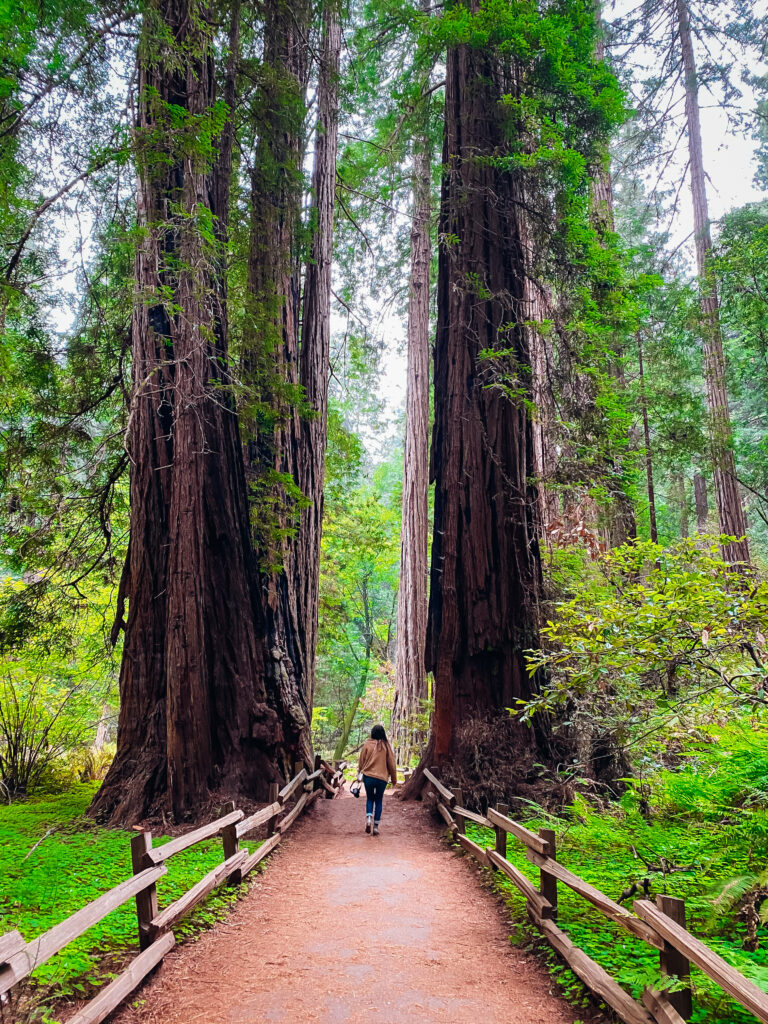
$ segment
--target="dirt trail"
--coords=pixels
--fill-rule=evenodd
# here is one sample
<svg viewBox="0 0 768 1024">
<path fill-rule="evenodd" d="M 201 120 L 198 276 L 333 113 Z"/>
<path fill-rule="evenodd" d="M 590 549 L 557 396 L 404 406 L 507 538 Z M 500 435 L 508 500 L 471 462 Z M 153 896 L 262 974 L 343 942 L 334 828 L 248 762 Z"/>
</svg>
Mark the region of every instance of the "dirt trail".
<svg viewBox="0 0 768 1024">
<path fill-rule="evenodd" d="M 530 956 L 510 946 L 501 912 L 494 898 L 481 887 L 467 861 L 446 847 L 423 805 L 386 798 L 380 836 L 364 835 L 364 803 L 348 797 L 320 802 L 288 833 L 257 883 L 223 924 L 170 954 L 157 975 L 137 996 L 140 1006 L 124 1008 L 114 1019 L 115 1024 L 296 1024 L 313 1021 L 325 1024 L 417 1024 L 573 1024 L 575 1013 L 550 991 L 550 979 Z"/>
</svg>

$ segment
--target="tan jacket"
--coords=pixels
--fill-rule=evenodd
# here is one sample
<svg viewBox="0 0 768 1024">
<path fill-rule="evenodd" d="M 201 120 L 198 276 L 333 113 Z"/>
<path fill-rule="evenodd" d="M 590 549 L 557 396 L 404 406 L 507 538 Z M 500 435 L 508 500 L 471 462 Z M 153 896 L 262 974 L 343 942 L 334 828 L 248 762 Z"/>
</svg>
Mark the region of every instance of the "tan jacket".
<svg viewBox="0 0 768 1024">
<path fill-rule="evenodd" d="M 374 778 L 385 780 L 390 777 L 393 785 L 397 785 L 397 771 L 394 753 L 391 746 L 388 742 L 381 740 L 368 739 L 363 745 L 359 755 L 358 770 L 364 774 Z"/>
</svg>

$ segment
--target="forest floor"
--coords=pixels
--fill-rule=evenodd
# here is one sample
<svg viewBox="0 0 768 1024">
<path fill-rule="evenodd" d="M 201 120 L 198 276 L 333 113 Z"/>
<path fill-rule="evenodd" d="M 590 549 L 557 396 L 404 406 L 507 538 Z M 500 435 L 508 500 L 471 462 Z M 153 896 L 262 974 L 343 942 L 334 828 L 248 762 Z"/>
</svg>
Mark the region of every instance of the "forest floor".
<svg viewBox="0 0 768 1024">
<path fill-rule="evenodd" d="M 348 796 L 320 803 L 285 838 L 257 883 L 223 923 L 170 953 L 154 978 L 114 1017 L 114 1024 L 289 1024 L 312 1021 L 328 1024 L 369 1024 L 373 1017 L 390 1024 L 574 1024 L 575 1011 L 551 991 L 555 986 L 538 959 L 509 945 L 509 928 L 497 899 L 481 885 L 469 862 L 446 846 L 423 805 L 386 798 L 380 836 L 364 834 L 364 802 Z"/>
</svg>

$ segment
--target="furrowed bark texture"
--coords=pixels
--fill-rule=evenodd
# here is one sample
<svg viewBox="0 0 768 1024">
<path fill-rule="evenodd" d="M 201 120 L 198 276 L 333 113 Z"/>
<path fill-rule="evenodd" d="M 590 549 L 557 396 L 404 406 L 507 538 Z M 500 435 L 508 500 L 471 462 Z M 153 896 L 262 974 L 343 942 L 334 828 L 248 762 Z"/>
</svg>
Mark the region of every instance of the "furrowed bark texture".
<svg viewBox="0 0 768 1024">
<path fill-rule="evenodd" d="M 723 555 L 728 562 L 749 562 L 749 546 L 746 537 L 747 525 L 737 481 L 726 379 L 717 287 L 708 265 L 712 247 L 702 146 L 697 75 L 687 0 L 677 0 L 677 25 L 682 54 L 686 95 L 685 106 L 688 134 L 695 242 L 699 280 L 701 310 L 704 323 L 704 346 L 706 393 L 710 425 L 710 438 L 720 533 L 744 539 L 723 546 Z"/>
<path fill-rule="evenodd" d="M 499 371 L 525 388 L 530 372 L 527 332 L 521 325 L 526 270 L 518 214 L 521 186 L 517 176 L 492 165 L 486 158 L 505 149 L 506 134 L 500 98 L 516 91 L 512 70 L 490 51 L 461 46 L 448 50 L 440 234 L 451 241 L 440 247 L 434 395 L 435 411 L 432 454 L 435 485 L 435 511 L 426 666 L 435 674 L 435 709 L 427 757 L 439 763 L 452 758 L 456 725 L 471 717 L 500 713 L 531 693 L 523 651 L 536 645 L 535 610 L 540 581 L 540 559 L 534 524 L 536 493 L 530 482 L 533 452 L 531 423 L 524 403 L 508 395 L 505 386 L 497 386 Z M 534 732 L 520 726 L 520 745 L 534 743 Z M 498 350 L 498 357 L 480 358 L 487 350 Z"/>
<path fill-rule="evenodd" d="M 299 527 L 295 496 L 285 482 L 296 483 L 298 461 L 302 458 L 300 410 L 298 406 L 301 290 L 300 232 L 303 185 L 302 168 L 306 146 L 304 125 L 309 67 L 310 4 L 272 0 L 265 6 L 264 47 L 255 123 L 258 140 L 250 181 L 249 298 L 250 328 L 244 342 L 241 366 L 247 396 L 257 395 L 262 406 L 254 415 L 247 401 L 244 407 L 245 461 L 250 493 L 254 542 L 262 564 L 261 585 L 266 638 L 265 664 L 273 697 L 286 726 L 281 760 L 286 773 L 297 759 L 310 757 L 311 694 L 306 687 L 307 666 L 302 610 L 294 584 L 294 531 Z"/>
<path fill-rule="evenodd" d="M 302 510 L 293 563 L 293 586 L 298 596 L 305 668 L 303 688 L 310 709 L 313 701 L 314 675 L 317 643 L 320 552 L 324 503 L 324 480 L 327 437 L 334 211 L 338 141 L 339 73 L 342 34 L 338 0 L 326 0 L 323 9 L 323 31 L 318 84 L 318 117 L 312 185 L 313 203 L 310 217 L 314 229 L 309 263 L 306 269 L 300 361 L 300 377 L 305 399 L 312 413 L 302 418 L 296 482 L 310 504 Z"/>
<path fill-rule="evenodd" d="M 311 5 L 280 2 L 269 5 L 265 26 L 264 84 L 260 103 L 259 143 L 251 185 L 252 208 L 249 278 L 255 326 L 244 355 L 244 380 L 261 384 L 262 399 L 272 408 L 273 427 L 250 423 L 245 458 L 252 490 L 255 541 L 261 555 L 267 674 L 285 732 L 282 760 L 287 771 L 297 758 L 311 758 L 311 715 L 317 635 L 319 568 L 326 435 L 330 336 L 331 273 L 338 122 L 338 77 L 341 29 L 335 4 L 325 5 L 317 91 L 318 119 L 313 168 L 312 242 L 302 297 L 300 264 L 302 177 Z M 265 490 L 276 500 L 267 506 L 278 509 L 275 520 L 265 529 L 259 513 Z"/>
<path fill-rule="evenodd" d="M 266 698 L 240 436 L 229 389 L 225 287 L 219 249 L 208 242 L 200 224 L 216 224 L 220 243 L 226 224 L 231 136 L 221 136 L 219 164 L 211 166 L 203 153 L 173 147 L 167 104 L 203 122 L 216 99 L 211 42 L 203 9 L 186 0 L 161 0 L 152 16 L 146 18 L 139 52 L 138 221 L 144 232 L 135 263 L 136 297 L 133 316 L 133 393 L 128 432 L 131 461 L 131 536 L 124 583 L 129 605 L 120 682 L 121 698 L 116 757 L 92 809 L 115 822 L 136 821 L 153 809 L 168 809 L 179 818 L 191 815 L 213 787 L 228 786 L 257 795 L 276 776 L 273 753 L 281 727 Z M 175 41 L 169 54 L 164 33 Z"/>
<path fill-rule="evenodd" d="M 408 349 L 400 572 L 397 615 L 397 639 L 393 720 L 394 744 L 402 764 L 409 765 L 412 755 L 423 744 L 424 736 L 413 719 L 421 712 L 427 693 L 425 654 L 427 623 L 429 439 L 429 352 L 431 170 L 431 155 L 426 124 L 424 132 L 415 140 L 413 170 L 413 206 L 408 324 Z M 426 123 L 429 114 L 428 102 L 424 101 Z"/>
</svg>

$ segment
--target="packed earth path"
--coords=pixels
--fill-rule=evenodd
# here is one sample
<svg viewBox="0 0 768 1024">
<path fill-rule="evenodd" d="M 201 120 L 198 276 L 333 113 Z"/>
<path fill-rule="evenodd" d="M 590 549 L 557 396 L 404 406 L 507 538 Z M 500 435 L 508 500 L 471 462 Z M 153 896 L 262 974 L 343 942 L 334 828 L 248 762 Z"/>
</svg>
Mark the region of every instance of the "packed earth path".
<svg viewBox="0 0 768 1024">
<path fill-rule="evenodd" d="M 173 950 L 155 976 L 112 1019 L 115 1024 L 348 1024 L 509 1024 L 574 1024 L 575 1012 L 552 992 L 552 981 L 534 957 L 510 945 L 503 910 L 494 896 L 482 887 L 470 861 L 446 845 L 424 805 L 386 796 L 380 835 L 364 834 L 364 803 L 346 794 L 340 799 L 316 802 L 309 815 L 283 840 L 264 872 L 226 920 L 193 941 Z"/>
</svg>

